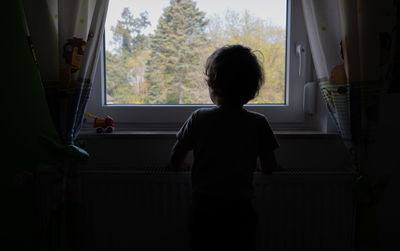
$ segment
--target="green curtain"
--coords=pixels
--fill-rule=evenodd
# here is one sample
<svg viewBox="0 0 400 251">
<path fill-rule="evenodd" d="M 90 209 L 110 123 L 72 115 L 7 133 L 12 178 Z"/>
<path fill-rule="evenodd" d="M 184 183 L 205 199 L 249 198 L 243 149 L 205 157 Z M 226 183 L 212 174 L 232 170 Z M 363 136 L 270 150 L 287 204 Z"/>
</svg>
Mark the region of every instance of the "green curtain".
<svg viewBox="0 0 400 251">
<path fill-rule="evenodd" d="M 13 250 L 39 250 L 39 219 L 38 214 L 36 186 L 33 175 L 40 167 L 46 164 L 54 164 L 58 162 L 60 154 L 57 148 L 46 139 L 57 141 L 58 137 L 51 119 L 36 65 L 35 65 L 23 26 L 18 1 L 9 0 L 2 3 L 1 18 L 2 37 L 1 42 L 3 50 L 1 103 L 3 108 L 2 117 L 3 124 L 2 129 L 3 140 L 2 149 L 1 179 L 2 187 L 2 218 L 1 222 L 3 239 L 1 247 L 9 247 Z"/>
</svg>

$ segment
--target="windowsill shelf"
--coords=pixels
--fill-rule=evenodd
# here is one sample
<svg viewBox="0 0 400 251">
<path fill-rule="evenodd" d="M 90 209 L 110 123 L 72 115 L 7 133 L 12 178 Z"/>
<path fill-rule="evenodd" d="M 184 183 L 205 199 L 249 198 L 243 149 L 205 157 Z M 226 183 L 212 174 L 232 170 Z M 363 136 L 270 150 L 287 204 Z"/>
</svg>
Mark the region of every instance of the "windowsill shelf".
<svg viewBox="0 0 400 251">
<path fill-rule="evenodd" d="M 99 138 L 156 138 L 171 139 L 175 139 L 177 131 L 175 130 L 154 130 L 156 129 L 148 130 L 122 129 L 118 129 L 111 133 L 97 133 L 94 128 L 82 128 L 79 137 L 80 139 Z M 275 130 L 274 132 L 277 138 L 309 139 L 322 138 L 340 138 L 340 135 L 337 133 L 326 132 L 322 132 L 314 130 L 307 130 L 303 129 L 301 130 L 297 129 L 295 130 Z"/>
</svg>

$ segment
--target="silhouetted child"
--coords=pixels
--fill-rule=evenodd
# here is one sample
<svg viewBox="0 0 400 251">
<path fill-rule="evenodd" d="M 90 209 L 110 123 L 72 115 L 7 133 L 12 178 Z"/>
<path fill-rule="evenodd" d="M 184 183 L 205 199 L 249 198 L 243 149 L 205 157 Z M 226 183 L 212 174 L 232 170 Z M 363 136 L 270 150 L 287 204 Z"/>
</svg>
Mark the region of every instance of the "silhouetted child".
<svg viewBox="0 0 400 251">
<path fill-rule="evenodd" d="M 191 225 L 192 236 L 191 243 L 192 250 L 255 250 L 255 243 L 257 216 L 252 206 L 253 192 L 253 174 L 257 166 L 257 158 L 259 158 L 261 171 L 268 173 L 279 169 L 275 158 L 274 151 L 278 144 L 266 118 L 261 114 L 244 109 L 243 105 L 255 97 L 264 82 L 264 74 L 262 66 L 257 58 L 249 48 L 238 45 L 220 47 L 206 60 L 205 73 L 211 99 L 217 107 L 206 109 L 199 109 L 192 113 L 177 134 L 177 141 L 172 150 L 170 165 L 171 170 L 183 170 L 187 167 L 184 161 L 189 151 L 193 149 L 194 159 L 192 170 L 193 213 Z"/>
</svg>

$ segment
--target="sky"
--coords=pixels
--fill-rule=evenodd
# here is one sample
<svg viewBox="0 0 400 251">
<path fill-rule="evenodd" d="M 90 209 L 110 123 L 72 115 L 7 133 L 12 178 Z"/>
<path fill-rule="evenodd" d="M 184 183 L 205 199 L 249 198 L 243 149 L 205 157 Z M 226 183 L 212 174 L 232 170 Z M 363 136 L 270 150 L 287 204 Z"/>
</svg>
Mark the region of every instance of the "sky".
<svg viewBox="0 0 400 251">
<path fill-rule="evenodd" d="M 205 12 L 209 15 L 217 14 L 221 15 L 225 13 L 227 9 L 230 9 L 241 13 L 245 10 L 247 10 L 255 16 L 269 21 L 273 24 L 285 27 L 286 19 L 286 0 L 196 0 L 197 5 L 200 10 Z M 112 36 L 111 27 L 116 25 L 117 20 L 120 19 L 123 8 L 128 7 L 135 17 L 138 17 L 141 12 L 147 11 L 151 26 L 145 31 L 151 32 L 157 27 L 158 20 L 162 13 L 163 9 L 169 5 L 170 0 L 110 0 L 105 27 L 107 46 L 110 46 L 109 41 L 112 40 Z"/>
</svg>

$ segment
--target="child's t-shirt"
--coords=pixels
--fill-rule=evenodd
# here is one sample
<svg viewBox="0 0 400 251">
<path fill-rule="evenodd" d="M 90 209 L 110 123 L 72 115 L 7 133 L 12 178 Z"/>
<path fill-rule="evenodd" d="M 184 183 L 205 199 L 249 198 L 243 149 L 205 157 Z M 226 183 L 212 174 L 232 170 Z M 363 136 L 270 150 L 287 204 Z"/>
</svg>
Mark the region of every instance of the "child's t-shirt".
<svg viewBox="0 0 400 251">
<path fill-rule="evenodd" d="M 259 154 L 263 152 L 273 151 L 279 146 L 268 122 L 266 118 L 261 114 L 241 108 L 230 109 L 218 107 L 207 109 L 199 109 L 192 113 L 177 134 L 177 140 L 189 150 L 193 150 L 194 159 L 192 169 L 192 192 L 211 196 L 228 198 L 233 199 L 251 199 L 253 196 L 253 172 L 255 171 Z"/>
</svg>

